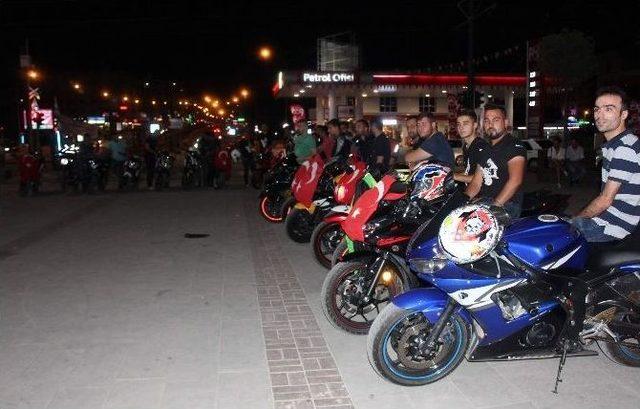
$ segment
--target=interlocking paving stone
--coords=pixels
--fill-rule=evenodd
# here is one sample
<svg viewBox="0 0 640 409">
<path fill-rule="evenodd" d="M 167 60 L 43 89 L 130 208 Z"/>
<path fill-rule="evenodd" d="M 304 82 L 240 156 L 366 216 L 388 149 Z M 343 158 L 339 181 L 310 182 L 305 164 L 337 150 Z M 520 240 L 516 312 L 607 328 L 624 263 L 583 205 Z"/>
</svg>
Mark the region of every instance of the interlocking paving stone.
<svg viewBox="0 0 640 409">
<path fill-rule="evenodd" d="M 250 216 L 254 209 L 246 209 L 248 227 L 250 231 L 251 248 L 257 287 L 258 304 L 262 321 L 262 329 L 270 375 L 271 387 L 276 409 L 353 408 L 353 404 L 335 362 L 296 275 L 286 258 L 279 256 L 282 252 L 276 236 L 262 221 Z"/>
</svg>

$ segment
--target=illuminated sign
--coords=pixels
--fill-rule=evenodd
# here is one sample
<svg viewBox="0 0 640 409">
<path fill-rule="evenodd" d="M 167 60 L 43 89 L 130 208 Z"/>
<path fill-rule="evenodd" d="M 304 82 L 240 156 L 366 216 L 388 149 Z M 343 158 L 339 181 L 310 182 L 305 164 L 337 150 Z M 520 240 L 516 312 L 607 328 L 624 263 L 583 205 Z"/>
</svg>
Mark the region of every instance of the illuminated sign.
<svg viewBox="0 0 640 409">
<path fill-rule="evenodd" d="M 375 93 L 392 93 L 397 91 L 397 85 L 378 85 L 374 90 Z"/>
<path fill-rule="evenodd" d="M 355 73 L 341 72 L 306 72 L 302 74 L 302 82 L 307 83 L 351 83 L 355 82 Z"/>
<path fill-rule="evenodd" d="M 87 123 L 89 124 L 100 125 L 104 125 L 106 121 L 104 116 L 88 116 L 87 119 Z"/>
<path fill-rule="evenodd" d="M 37 111 L 31 110 L 32 119 L 31 123 L 32 129 L 53 129 L 54 125 L 53 118 L 53 114 L 52 110 L 48 109 L 38 109 Z"/>
</svg>

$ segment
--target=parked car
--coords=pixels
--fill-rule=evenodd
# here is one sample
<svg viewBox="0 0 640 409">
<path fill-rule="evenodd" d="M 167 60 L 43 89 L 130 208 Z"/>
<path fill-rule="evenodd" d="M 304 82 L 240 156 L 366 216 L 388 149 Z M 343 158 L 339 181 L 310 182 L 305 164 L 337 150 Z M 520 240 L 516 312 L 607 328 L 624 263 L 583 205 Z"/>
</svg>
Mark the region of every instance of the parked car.
<svg viewBox="0 0 640 409">
<path fill-rule="evenodd" d="M 526 149 L 527 153 L 527 168 L 531 171 L 537 170 L 538 166 L 540 151 L 542 151 L 542 155 L 546 157 L 548 149 L 552 147 L 553 145 L 552 141 L 547 139 L 524 139 L 520 141 Z"/>
</svg>

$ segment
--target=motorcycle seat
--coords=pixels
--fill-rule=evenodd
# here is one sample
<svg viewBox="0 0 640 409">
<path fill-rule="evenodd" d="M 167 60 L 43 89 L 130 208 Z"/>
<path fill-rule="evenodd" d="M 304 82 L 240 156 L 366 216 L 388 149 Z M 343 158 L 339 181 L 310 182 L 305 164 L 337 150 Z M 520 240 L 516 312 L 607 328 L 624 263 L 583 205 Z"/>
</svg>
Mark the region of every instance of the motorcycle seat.
<svg viewBox="0 0 640 409">
<path fill-rule="evenodd" d="M 590 243 L 589 256 L 587 263 L 587 268 L 591 270 L 596 270 L 605 272 L 618 265 L 632 263 L 636 263 L 640 264 L 640 229 L 636 228 L 630 235 L 621 240 L 603 243 Z"/>
</svg>

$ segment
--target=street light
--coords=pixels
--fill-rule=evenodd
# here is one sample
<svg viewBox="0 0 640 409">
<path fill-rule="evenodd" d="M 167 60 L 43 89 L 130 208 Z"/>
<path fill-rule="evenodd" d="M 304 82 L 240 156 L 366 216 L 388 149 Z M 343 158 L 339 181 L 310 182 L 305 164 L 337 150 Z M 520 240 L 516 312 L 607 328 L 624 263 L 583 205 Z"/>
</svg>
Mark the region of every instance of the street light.
<svg viewBox="0 0 640 409">
<path fill-rule="evenodd" d="M 245 98 L 247 98 L 249 95 L 249 91 L 246 89 L 242 89 L 240 92 L 242 97 Z"/>
<path fill-rule="evenodd" d="M 73 84 L 73 88 L 76 90 L 80 90 L 81 86 L 80 84 L 76 82 L 76 83 Z"/>
<path fill-rule="evenodd" d="M 232 100 L 234 103 L 238 103 L 239 102 L 239 98 L 235 96 L 234 97 L 233 95 Z"/>
<path fill-rule="evenodd" d="M 207 95 L 205 95 L 204 98 L 203 98 L 206 103 L 211 103 L 212 99 Z"/>
<path fill-rule="evenodd" d="M 123 102 L 127 102 L 129 100 L 128 96 L 125 96 L 122 98 Z"/>
<path fill-rule="evenodd" d="M 104 92 L 103 90 L 102 95 L 104 98 L 108 98 L 109 96 L 109 92 L 105 91 Z"/>
<path fill-rule="evenodd" d="M 35 80 L 39 78 L 39 74 L 36 70 L 32 69 L 27 72 L 27 75 L 30 79 Z"/>
<path fill-rule="evenodd" d="M 259 51 L 259 55 L 260 59 L 265 60 L 270 60 L 272 57 L 272 51 L 269 47 L 265 46 L 262 46 Z"/>
<path fill-rule="evenodd" d="M 222 109 L 221 109 L 219 110 L 218 111 L 218 115 L 223 116 L 225 113 L 226 112 Z"/>
</svg>

